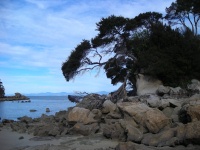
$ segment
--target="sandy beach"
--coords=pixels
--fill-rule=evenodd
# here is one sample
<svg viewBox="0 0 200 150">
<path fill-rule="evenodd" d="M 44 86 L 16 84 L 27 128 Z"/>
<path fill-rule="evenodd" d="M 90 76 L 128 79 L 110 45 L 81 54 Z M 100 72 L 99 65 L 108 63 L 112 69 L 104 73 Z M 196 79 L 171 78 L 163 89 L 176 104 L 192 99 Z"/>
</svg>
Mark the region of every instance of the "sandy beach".
<svg viewBox="0 0 200 150">
<path fill-rule="evenodd" d="M 89 136 L 86 137 L 81 135 L 69 135 L 57 137 L 37 137 L 30 134 L 24 133 L 13 132 L 11 128 L 3 126 L 5 127 L 1 128 L 0 129 L 0 145 L 2 150 L 30 150 L 39 149 L 37 150 L 44 149 L 68 149 L 66 150 L 75 149 L 80 150 L 109 149 L 114 149 L 118 143 L 118 141 L 117 141 L 106 139 L 101 135 Z"/>
</svg>

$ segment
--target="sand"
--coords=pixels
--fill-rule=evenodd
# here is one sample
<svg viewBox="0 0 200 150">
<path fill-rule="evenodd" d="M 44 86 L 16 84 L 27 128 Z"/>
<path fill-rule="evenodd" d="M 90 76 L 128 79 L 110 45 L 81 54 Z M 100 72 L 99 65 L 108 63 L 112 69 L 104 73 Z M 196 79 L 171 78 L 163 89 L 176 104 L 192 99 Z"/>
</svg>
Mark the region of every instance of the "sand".
<svg viewBox="0 0 200 150">
<path fill-rule="evenodd" d="M 97 134 L 89 136 L 75 135 L 68 135 L 57 137 L 36 137 L 30 134 L 24 133 L 13 132 L 10 127 L 2 127 L 4 128 L 0 128 L 0 149 L 3 150 L 32 150 L 39 149 L 37 150 L 49 149 L 58 150 L 56 149 L 63 150 L 61 149 L 70 150 L 95 150 L 102 149 L 100 150 L 114 149 L 118 143 L 118 141 L 117 141 L 106 139 L 100 134 L 99 135 Z M 20 137 L 24 137 L 21 140 Z"/>
</svg>

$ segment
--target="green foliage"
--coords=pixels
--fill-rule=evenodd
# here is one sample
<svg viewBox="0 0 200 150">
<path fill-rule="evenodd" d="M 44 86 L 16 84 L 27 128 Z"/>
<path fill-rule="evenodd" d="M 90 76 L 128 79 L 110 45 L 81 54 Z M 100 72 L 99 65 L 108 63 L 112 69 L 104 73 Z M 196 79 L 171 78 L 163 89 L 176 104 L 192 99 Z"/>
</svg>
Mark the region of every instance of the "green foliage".
<svg viewBox="0 0 200 150">
<path fill-rule="evenodd" d="M 139 45 L 139 51 L 135 51 L 138 58 L 136 65 L 133 71 L 134 73 L 138 69 L 143 69 L 144 73 L 152 76 L 158 78 L 164 82 L 164 84 L 174 86 L 181 85 L 185 85 L 185 83 L 194 78 L 200 79 L 200 66 L 199 62 L 200 54 L 200 42 L 199 38 L 195 37 L 189 30 L 181 34 L 178 30 L 174 30 L 169 26 L 164 25 L 160 24 L 156 24 L 151 27 L 151 33 L 145 37 L 149 39 L 144 42 L 143 36 L 140 41 L 145 43 Z"/>
<path fill-rule="evenodd" d="M 90 42 L 86 40 L 83 40 L 81 44 L 76 47 L 75 50 L 72 51 L 70 56 L 69 57 L 67 61 L 62 64 L 62 68 L 61 68 L 63 72 L 63 74 L 67 81 L 68 81 L 78 74 L 76 70 L 84 65 L 84 62 L 82 61 L 86 56 L 88 52 L 91 47 Z"/>
<path fill-rule="evenodd" d="M 199 34 L 198 33 L 198 27 L 200 19 L 200 1 L 198 0 L 176 0 L 176 2 L 173 2 L 170 7 L 166 8 L 166 13 L 167 13 L 165 17 L 169 22 L 171 25 L 175 25 L 182 24 L 184 28 L 191 29 L 192 33 L 195 35 Z"/>
</svg>

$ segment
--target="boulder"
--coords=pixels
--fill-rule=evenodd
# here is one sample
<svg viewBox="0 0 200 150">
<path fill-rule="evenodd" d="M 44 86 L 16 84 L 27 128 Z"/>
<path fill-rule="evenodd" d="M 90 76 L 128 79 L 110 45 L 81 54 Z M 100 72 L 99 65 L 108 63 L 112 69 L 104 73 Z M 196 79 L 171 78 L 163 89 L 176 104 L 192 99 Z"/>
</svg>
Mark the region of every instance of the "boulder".
<svg viewBox="0 0 200 150">
<path fill-rule="evenodd" d="M 22 122 L 26 123 L 30 123 L 34 120 L 32 118 L 27 116 L 22 116 L 24 117 L 19 117 L 18 120 L 20 120 Z"/>
<path fill-rule="evenodd" d="M 167 107 L 162 110 L 162 111 L 164 115 L 170 118 L 174 110 L 174 108 L 168 107 Z"/>
<path fill-rule="evenodd" d="M 55 126 L 49 131 L 48 135 L 51 136 L 55 136 L 60 135 L 61 131 L 59 127 Z"/>
<path fill-rule="evenodd" d="M 157 90 L 156 93 L 161 96 L 166 95 L 164 94 L 169 94 L 170 91 L 170 87 L 166 86 L 160 85 Z"/>
<path fill-rule="evenodd" d="M 36 112 L 38 110 L 33 109 L 30 109 L 30 112 Z"/>
<path fill-rule="evenodd" d="M 188 145 L 189 143 L 198 144 L 200 143 L 200 121 L 194 121 L 196 122 L 192 122 L 184 125 L 180 125 L 177 127 L 176 128 L 175 136 L 178 138 L 179 142 L 183 144 Z"/>
<path fill-rule="evenodd" d="M 74 107 L 68 114 L 68 121 L 70 124 L 74 124 L 78 122 L 85 124 L 89 124 L 92 123 L 100 121 L 96 119 L 99 118 L 97 119 L 101 118 L 97 116 L 99 116 L 99 113 L 95 114 L 88 109 L 78 107 Z"/>
<path fill-rule="evenodd" d="M 194 94 L 194 95 L 187 99 L 188 100 L 184 102 L 187 104 L 188 103 L 190 105 L 200 105 L 200 94 Z"/>
<path fill-rule="evenodd" d="M 77 123 L 69 130 L 69 134 L 80 134 L 85 136 L 96 133 L 99 129 L 99 125 L 97 123 L 93 123 L 88 125 L 86 125 L 82 123 Z"/>
<path fill-rule="evenodd" d="M 61 132 L 59 128 L 54 125 L 56 124 L 40 124 L 42 125 L 35 126 L 34 130 L 33 131 L 33 135 L 36 136 L 55 136 L 60 135 Z"/>
<path fill-rule="evenodd" d="M 160 106 L 161 100 L 160 102 L 160 97 L 159 97 L 155 95 L 149 95 L 149 97 L 146 101 L 149 106 L 155 108 Z"/>
<path fill-rule="evenodd" d="M 144 125 L 146 126 L 149 131 L 149 132 L 153 133 L 157 133 L 166 126 L 170 125 L 171 123 L 171 119 L 167 117 L 159 110 L 155 108 L 156 109 L 151 109 L 145 112 L 145 113 L 142 120 Z"/>
<path fill-rule="evenodd" d="M 101 109 L 103 104 L 106 99 L 106 96 L 102 96 L 97 94 L 90 94 L 86 96 L 85 96 L 81 102 L 79 103 L 77 103 L 76 107 L 80 107 L 85 108 L 90 110 L 97 109 Z"/>
<path fill-rule="evenodd" d="M 146 111 L 151 110 L 151 108 L 147 106 L 147 105 L 143 103 L 131 102 L 124 102 L 122 103 L 117 103 L 118 108 L 123 112 L 123 114 L 127 113 L 129 115 L 134 119 L 135 122 L 136 120 L 136 123 L 141 123 L 141 122 L 143 119 L 145 112 L 148 112 Z"/>
<path fill-rule="evenodd" d="M 20 133 L 25 133 L 27 129 L 28 126 L 27 125 L 25 122 L 14 122 L 10 124 L 10 126 L 12 130 L 12 131 L 16 131 Z"/>
<path fill-rule="evenodd" d="M 86 120 L 88 115 L 89 115 L 90 111 L 91 110 L 83 108 L 75 107 L 68 113 L 68 122 L 73 122 L 71 123 L 75 122 L 74 123 L 78 122 L 82 122 Z"/>
<path fill-rule="evenodd" d="M 111 101 L 110 100 L 106 100 L 103 104 L 102 114 L 103 113 L 105 113 L 114 112 L 117 108 L 116 104 L 115 104 Z"/>
<path fill-rule="evenodd" d="M 171 129 L 164 131 L 157 134 L 154 134 L 150 133 L 144 134 L 144 138 L 143 138 L 141 143 L 149 146 L 173 146 L 174 144 L 176 144 L 171 141 L 172 143 L 169 142 L 169 140 L 171 140 L 174 136 L 174 132 L 176 132 L 172 129 Z M 175 140 L 174 142 L 176 142 Z"/>
<path fill-rule="evenodd" d="M 129 125 L 126 126 L 127 137 L 127 141 L 138 142 L 140 142 L 141 141 L 143 137 L 143 133 L 137 128 L 133 126 Z"/>
<path fill-rule="evenodd" d="M 199 144 L 200 142 L 200 121 L 197 121 L 189 123 L 186 125 L 185 140 L 186 140 L 193 143 L 194 144 Z"/>
<path fill-rule="evenodd" d="M 137 95 L 153 94 L 157 94 L 156 93 L 160 85 L 162 85 L 162 82 L 160 80 L 154 79 L 152 77 L 141 75 L 143 74 L 138 74 L 136 78 L 136 83 Z"/>
<path fill-rule="evenodd" d="M 192 121 L 199 120 L 200 120 L 200 105 L 196 105 L 194 106 L 189 106 L 187 109 L 187 113 L 191 118 Z"/>
<path fill-rule="evenodd" d="M 126 139 L 125 132 L 120 123 L 115 121 L 115 122 L 110 123 L 110 124 L 108 123 L 103 126 L 103 134 L 106 138 L 117 139 L 121 141 L 125 141 Z"/>
<path fill-rule="evenodd" d="M 50 109 L 48 108 L 46 108 L 46 112 L 50 112 Z"/>
<path fill-rule="evenodd" d="M 184 90 L 179 87 L 174 87 L 176 88 L 170 87 L 170 93 L 169 91 L 170 95 L 180 95 L 184 94 Z"/>
<path fill-rule="evenodd" d="M 199 93 L 200 91 L 200 82 L 197 80 L 196 79 L 192 79 L 190 84 L 188 84 L 187 88 L 193 92 L 195 93 Z"/>
</svg>

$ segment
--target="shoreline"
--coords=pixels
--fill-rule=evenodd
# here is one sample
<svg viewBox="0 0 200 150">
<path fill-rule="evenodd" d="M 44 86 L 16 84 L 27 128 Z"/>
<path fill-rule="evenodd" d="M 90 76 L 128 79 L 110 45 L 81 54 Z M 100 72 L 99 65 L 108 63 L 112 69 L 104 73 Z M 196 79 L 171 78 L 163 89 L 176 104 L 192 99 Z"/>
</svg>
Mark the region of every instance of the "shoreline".
<svg viewBox="0 0 200 150">
<path fill-rule="evenodd" d="M 30 98 L 24 96 L 22 97 L 8 96 L 7 96 L 3 98 L 0 98 L 0 102 L 3 101 L 13 101 L 26 100 L 30 100 Z"/>
<path fill-rule="evenodd" d="M 67 135 L 55 137 L 44 137 L 34 136 L 33 134 L 14 132 L 10 127 L 6 126 L 2 127 L 0 127 L 0 141 L 1 149 L 6 150 L 31 150 L 36 149 L 41 150 L 50 148 L 62 150 L 67 149 L 77 149 L 84 150 L 105 149 L 114 149 L 117 145 L 120 142 L 109 139 L 104 138 L 102 135 L 92 135 L 88 136 L 78 135 Z"/>
</svg>

